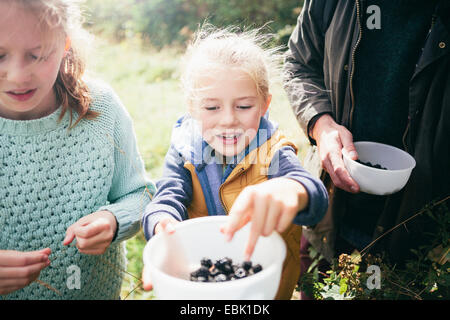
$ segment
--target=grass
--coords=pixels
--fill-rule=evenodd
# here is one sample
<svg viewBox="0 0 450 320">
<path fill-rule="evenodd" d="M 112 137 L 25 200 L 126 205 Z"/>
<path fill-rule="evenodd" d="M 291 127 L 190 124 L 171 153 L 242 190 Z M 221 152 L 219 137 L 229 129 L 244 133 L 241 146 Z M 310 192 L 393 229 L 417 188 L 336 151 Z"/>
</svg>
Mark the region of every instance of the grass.
<svg viewBox="0 0 450 320">
<path fill-rule="evenodd" d="M 140 44 L 131 41 L 115 45 L 99 38 L 97 42 L 98 47 L 89 62 L 88 69 L 93 76 L 100 78 L 110 84 L 119 96 L 133 119 L 139 150 L 144 161 L 147 174 L 154 182 L 161 176 L 164 157 L 170 144 L 171 129 L 176 120 L 186 111 L 182 103 L 182 94 L 179 88 L 179 64 L 181 53 L 175 49 L 165 49 L 159 52 L 143 49 Z M 135 236 L 126 242 L 128 265 L 122 290 L 121 299 L 152 299 L 154 295 L 150 292 L 144 292 L 139 286 L 143 264 L 142 259 L 142 254 L 146 241 L 141 231 Z M 307 141 L 297 122 L 288 102 L 286 95 L 282 87 L 278 84 L 272 91 L 273 96 L 270 112 L 270 118 L 279 124 L 281 128 L 288 137 L 300 147 L 299 154 L 301 158 L 305 155 Z"/>
</svg>

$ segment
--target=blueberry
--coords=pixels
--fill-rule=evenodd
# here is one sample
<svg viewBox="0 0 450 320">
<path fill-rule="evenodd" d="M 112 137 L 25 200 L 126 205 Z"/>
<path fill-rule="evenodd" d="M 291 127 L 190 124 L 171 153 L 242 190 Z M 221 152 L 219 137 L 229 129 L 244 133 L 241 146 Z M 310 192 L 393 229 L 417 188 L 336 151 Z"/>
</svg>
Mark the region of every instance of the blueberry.
<svg viewBox="0 0 450 320">
<path fill-rule="evenodd" d="M 258 264 L 254 266 L 253 267 L 252 269 L 253 273 L 257 273 L 261 271 L 262 270 L 262 266 L 259 264 Z"/>
<path fill-rule="evenodd" d="M 240 264 L 233 264 L 232 259 L 226 257 L 216 261 L 213 265 L 211 259 L 206 258 L 202 258 L 200 262 L 201 266 L 190 274 L 190 280 L 198 282 L 221 282 L 225 281 L 241 279 L 261 271 L 263 267 L 259 264 L 253 265 L 251 261 L 245 261 Z"/>
<path fill-rule="evenodd" d="M 198 277 L 197 278 L 197 282 L 208 282 L 209 278 L 208 277 L 200 276 Z"/>
<path fill-rule="evenodd" d="M 359 163 L 364 165 L 367 166 L 374 168 L 380 169 L 387 170 L 384 166 L 383 168 L 380 164 L 373 164 L 370 162 L 365 162 L 359 160 L 359 159 L 355 160 Z"/>
<path fill-rule="evenodd" d="M 211 259 L 203 258 L 201 261 L 201 266 L 203 266 L 209 269 L 213 264 L 212 263 Z"/>
<path fill-rule="evenodd" d="M 201 276 L 205 277 L 209 276 L 210 273 L 208 268 L 207 268 L 203 266 L 201 267 L 197 270 L 197 276 Z"/>
<path fill-rule="evenodd" d="M 224 259 L 217 260 L 215 264 L 215 267 L 221 271 L 226 274 L 229 274 L 233 272 L 232 264 L 232 260 L 228 258 L 222 258 Z"/>
<path fill-rule="evenodd" d="M 242 263 L 242 267 L 245 271 L 249 271 L 252 266 L 252 262 L 250 261 L 245 261 Z"/>
<path fill-rule="evenodd" d="M 211 274 L 210 273 L 208 269 L 208 268 L 202 266 L 198 269 L 192 272 L 191 272 L 190 276 L 195 278 L 202 277 L 207 277 Z"/>
<path fill-rule="evenodd" d="M 218 275 L 214 277 L 214 281 L 217 282 L 223 282 L 228 280 L 227 276 L 224 274 L 221 273 L 219 274 Z"/>
<path fill-rule="evenodd" d="M 235 271 L 234 276 L 235 278 L 240 279 L 245 278 L 247 276 L 247 272 L 243 269 L 245 268 L 239 268 Z"/>
<path fill-rule="evenodd" d="M 231 274 L 232 272 L 233 274 L 233 270 L 232 266 L 231 266 L 227 264 L 225 265 L 223 265 L 222 268 L 223 273 L 225 273 L 227 275 Z"/>
<path fill-rule="evenodd" d="M 214 277 L 218 275 L 219 273 L 220 275 L 220 270 L 215 267 L 214 267 L 209 271 L 210 273 L 210 275 Z"/>
<path fill-rule="evenodd" d="M 223 258 L 221 259 L 220 259 L 216 261 L 216 265 L 220 266 L 225 265 L 227 265 L 231 266 L 232 264 L 232 260 L 229 258 Z"/>
</svg>

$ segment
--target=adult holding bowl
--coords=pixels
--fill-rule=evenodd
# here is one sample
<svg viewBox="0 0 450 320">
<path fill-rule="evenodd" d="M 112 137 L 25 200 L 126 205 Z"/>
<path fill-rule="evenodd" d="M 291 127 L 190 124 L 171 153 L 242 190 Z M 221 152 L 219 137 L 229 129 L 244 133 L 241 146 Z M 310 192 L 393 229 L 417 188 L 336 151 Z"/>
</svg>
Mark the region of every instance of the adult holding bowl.
<svg viewBox="0 0 450 320">
<path fill-rule="evenodd" d="M 337 1 L 305 0 L 303 8 L 289 42 L 285 63 L 285 87 L 293 109 L 302 128 L 308 136 L 315 152 L 309 159 L 311 165 L 315 163 L 329 192 L 330 204 L 326 217 L 319 224 L 303 233 L 301 255 L 308 260 L 308 246 L 313 245 L 330 261 L 341 253 L 349 253 L 354 249 L 362 250 L 383 233 L 412 216 L 433 200 L 442 199 L 450 194 L 449 149 L 450 123 L 450 4 L 446 1 L 411 1 L 353 0 Z M 358 157 L 353 141 L 370 141 L 383 143 L 405 150 L 415 158 L 416 165 L 405 187 L 398 192 L 385 196 L 363 193 L 344 165 L 342 149 L 355 161 Z M 391 260 L 400 263 L 409 257 L 411 248 L 416 248 L 426 240 L 424 233 L 434 227 L 425 217 L 419 216 L 409 221 L 406 228 L 398 228 L 375 243 L 372 249 L 385 250 Z M 305 167 L 313 168 L 305 163 Z"/>
</svg>

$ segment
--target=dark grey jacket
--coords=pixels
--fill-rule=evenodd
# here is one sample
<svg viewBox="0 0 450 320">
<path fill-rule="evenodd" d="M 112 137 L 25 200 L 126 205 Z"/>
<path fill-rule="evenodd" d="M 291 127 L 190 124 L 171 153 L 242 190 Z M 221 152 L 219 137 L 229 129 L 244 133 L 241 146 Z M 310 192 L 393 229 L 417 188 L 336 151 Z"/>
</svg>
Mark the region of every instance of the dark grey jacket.
<svg viewBox="0 0 450 320">
<path fill-rule="evenodd" d="M 310 126 L 320 113 L 328 112 L 332 114 L 336 122 L 347 127 L 351 132 L 353 111 L 355 106 L 352 80 L 355 68 L 355 55 L 360 41 L 364 37 L 361 18 L 365 5 L 364 0 L 305 0 L 304 6 L 291 36 L 285 62 L 285 88 L 297 118 L 303 130 L 307 133 Z M 432 29 L 423 47 L 423 51 L 410 82 L 408 125 L 403 138 L 405 150 L 414 156 L 416 164 L 410 179 L 404 189 L 388 198 L 387 205 L 379 220 L 378 225 L 373 235 L 374 239 L 387 230 L 409 218 L 433 200 L 442 199 L 450 194 L 450 1 L 441 0 L 430 24 Z M 333 250 L 335 231 L 340 215 L 345 209 L 343 200 L 346 195 L 344 191 L 333 186 L 327 173 L 322 172 L 322 178 L 327 186 L 330 196 L 329 210 L 321 223 L 312 229 L 306 230 L 305 234 L 312 244 L 329 260 L 335 255 Z M 412 219 L 406 226 L 398 228 L 384 237 L 376 244 L 380 249 L 385 248 L 394 260 L 403 261 L 409 254 L 409 248 L 418 246 L 423 241 L 425 226 L 417 219 Z M 313 154 L 309 159 L 318 167 L 318 157 Z M 304 167 L 313 168 L 306 163 Z"/>
</svg>

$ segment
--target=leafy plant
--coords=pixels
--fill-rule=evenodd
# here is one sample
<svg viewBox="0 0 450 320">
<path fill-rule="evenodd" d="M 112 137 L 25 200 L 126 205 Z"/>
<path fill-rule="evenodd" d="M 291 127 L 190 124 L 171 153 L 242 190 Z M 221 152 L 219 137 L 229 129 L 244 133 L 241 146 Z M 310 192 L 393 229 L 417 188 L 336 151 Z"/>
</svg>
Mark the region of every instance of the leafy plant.
<svg viewBox="0 0 450 320">
<path fill-rule="evenodd" d="M 318 261 L 323 258 L 315 249 L 309 250 L 313 263 L 307 272 L 301 277 L 298 289 L 315 299 L 330 299 L 337 300 L 354 299 L 358 300 L 373 299 L 381 300 L 386 299 L 392 300 L 405 299 L 421 300 L 426 299 L 450 299 L 450 211 L 447 205 L 450 196 L 439 201 L 431 203 L 413 217 L 425 214 L 433 220 L 437 227 L 437 233 L 427 234 L 431 240 L 428 244 L 411 250 L 415 258 L 407 260 L 403 268 L 389 263 L 385 253 L 373 255 L 362 253 L 355 251 L 351 255 L 341 254 L 338 260 L 333 261 L 331 269 L 324 274 L 317 269 Z M 368 266 L 375 266 L 379 267 L 381 277 L 380 282 L 380 289 L 372 288 L 369 284 L 371 275 L 361 270 L 367 270 Z"/>
</svg>

